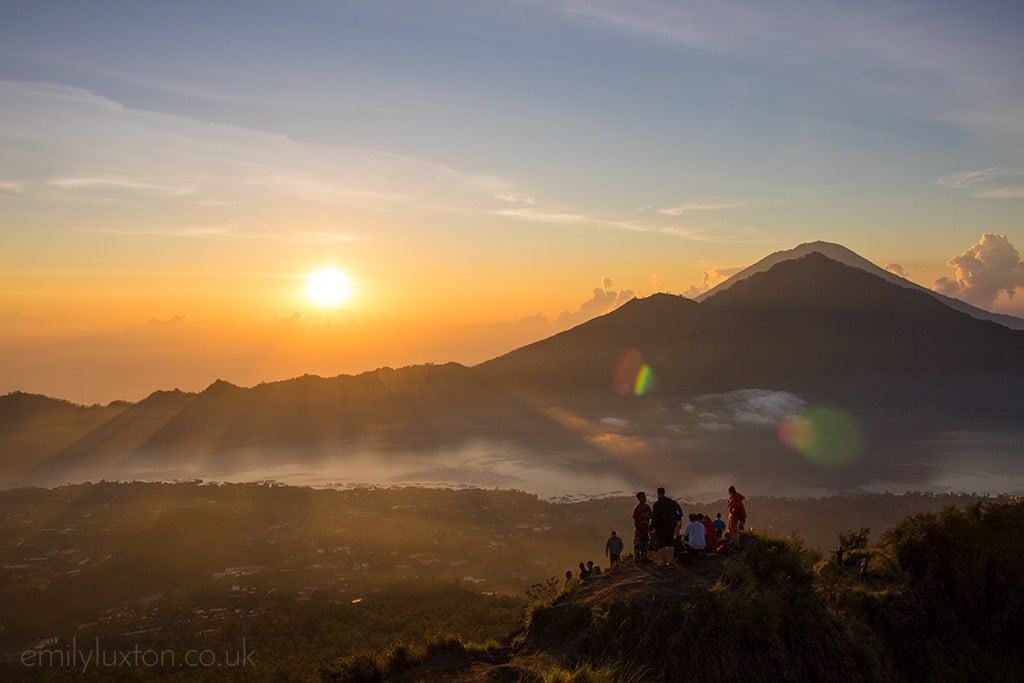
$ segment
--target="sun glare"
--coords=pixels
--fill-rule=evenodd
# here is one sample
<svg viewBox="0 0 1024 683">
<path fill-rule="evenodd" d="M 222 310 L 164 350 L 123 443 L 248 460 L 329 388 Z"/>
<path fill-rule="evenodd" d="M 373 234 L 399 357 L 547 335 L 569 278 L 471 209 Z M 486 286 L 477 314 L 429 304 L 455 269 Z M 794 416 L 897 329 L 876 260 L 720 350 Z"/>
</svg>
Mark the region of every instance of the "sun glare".
<svg viewBox="0 0 1024 683">
<path fill-rule="evenodd" d="M 320 306 L 326 308 L 338 307 L 346 302 L 351 297 L 352 291 L 351 279 L 345 274 L 333 268 L 325 268 L 311 273 L 306 276 L 307 282 L 306 294 L 311 301 Z"/>
</svg>

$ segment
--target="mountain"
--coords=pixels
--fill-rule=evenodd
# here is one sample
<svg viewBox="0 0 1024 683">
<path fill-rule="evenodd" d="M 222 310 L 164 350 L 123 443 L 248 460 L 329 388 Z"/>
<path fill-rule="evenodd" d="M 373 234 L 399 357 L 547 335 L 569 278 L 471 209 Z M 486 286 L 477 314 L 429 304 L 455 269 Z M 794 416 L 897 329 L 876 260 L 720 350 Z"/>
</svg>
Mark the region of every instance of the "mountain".
<svg viewBox="0 0 1024 683">
<path fill-rule="evenodd" d="M 778 264 L 789 260 L 798 259 L 813 253 L 819 253 L 835 261 L 864 271 L 898 286 L 927 293 L 949 307 L 978 319 L 996 322 L 1012 329 L 1024 330 L 1024 319 L 1014 316 L 995 313 L 978 308 L 960 300 L 925 288 L 878 266 L 841 245 L 822 241 L 815 241 L 802 244 L 789 250 L 775 252 L 735 274 L 726 280 L 695 298 L 699 302 L 710 298 L 755 274 L 763 272 Z"/>
<path fill-rule="evenodd" d="M 739 281 L 698 303 L 678 296 L 660 295 L 632 300 L 609 314 L 477 366 L 478 371 L 495 383 L 550 396 L 559 392 L 610 393 L 617 367 L 628 356 L 647 364 L 658 394 L 679 395 L 763 387 L 811 393 L 833 400 L 878 387 L 879 398 L 885 399 L 891 386 L 985 383 L 1024 375 L 1024 333 L 953 310 L 927 293 L 892 284 L 888 280 L 812 252 L 798 259 L 787 259 Z"/>
</svg>

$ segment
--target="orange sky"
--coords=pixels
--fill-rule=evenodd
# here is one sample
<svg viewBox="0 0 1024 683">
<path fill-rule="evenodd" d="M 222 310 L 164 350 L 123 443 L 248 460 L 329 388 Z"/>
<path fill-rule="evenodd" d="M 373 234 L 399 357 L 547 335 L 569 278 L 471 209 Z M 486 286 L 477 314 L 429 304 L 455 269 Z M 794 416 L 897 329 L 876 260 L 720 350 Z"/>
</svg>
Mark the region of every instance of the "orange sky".
<svg viewBox="0 0 1024 683">
<path fill-rule="evenodd" d="M 773 252 L 816 240 L 837 242 L 927 288 L 938 286 L 982 308 L 1024 316 L 1024 269 L 1015 245 L 1024 244 L 1024 78 L 1020 8 L 1010 3 L 908 7 L 897 15 L 880 6 L 826 2 L 815 11 L 750 3 L 740 12 L 719 4 L 654 2 L 628 7 L 614 3 L 310 3 L 300 12 L 277 2 L 240 15 L 216 3 L 184 1 L 124 9 L 115 3 L 28 4 L 0 11 L 0 381 L 0 393 L 19 390 L 89 403 L 142 398 L 156 389 L 200 390 L 218 378 L 245 385 L 308 373 L 329 375 L 426 362 L 477 363 L 606 312 L 630 297 L 666 292 L 692 296 Z M 339 310 L 322 310 L 302 294 L 306 274 L 330 265 L 351 275 L 354 296 Z"/>
</svg>

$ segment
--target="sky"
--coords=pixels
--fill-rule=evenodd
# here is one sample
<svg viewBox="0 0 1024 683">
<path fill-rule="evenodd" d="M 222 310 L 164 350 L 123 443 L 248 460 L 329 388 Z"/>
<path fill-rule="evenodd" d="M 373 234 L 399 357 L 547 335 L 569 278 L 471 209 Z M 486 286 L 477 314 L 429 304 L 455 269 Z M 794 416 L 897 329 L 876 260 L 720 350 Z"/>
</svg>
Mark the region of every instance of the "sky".
<svg viewBox="0 0 1024 683">
<path fill-rule="evenodd" d="M 884 268 L 990 311 L 1024 314 L 1024 4 L 1017 2 L 628 2 L 608 0 L 356 2 L 352 1 L 0 2 L 0 394 L 18 390 L 87 404 L 140 399 L 156 390 L 198 391 L 219 378 L 244 386 L 307 374 L 330 376 L 429 362 L 476 364 L 608 312 L 630 298 L 664 292 L 693 296 L 775 251 L 816 240 L 840 243 Z M 309 274 L 329 268 L 344 274 L 352 295 L 326 306 L 308 295 Z"/>
</svg>

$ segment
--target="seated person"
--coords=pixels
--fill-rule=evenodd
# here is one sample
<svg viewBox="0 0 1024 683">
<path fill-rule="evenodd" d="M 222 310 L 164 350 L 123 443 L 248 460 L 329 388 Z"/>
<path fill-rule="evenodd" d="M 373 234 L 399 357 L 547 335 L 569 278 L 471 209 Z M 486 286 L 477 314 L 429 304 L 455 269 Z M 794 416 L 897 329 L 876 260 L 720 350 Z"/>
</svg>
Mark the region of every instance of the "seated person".
<svg viewBox="0 0 1024 683">
<path fill-rule="evenodd" d="M 695 552 L 703 552 L 706 548 L 706 534 L 704 524 L 698 520 L 696 514 L 692 513 L 689 516 L 689 522 L 684 528 L 683 532 L 685 543 L 688 549 Z"/>
</svg>

